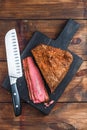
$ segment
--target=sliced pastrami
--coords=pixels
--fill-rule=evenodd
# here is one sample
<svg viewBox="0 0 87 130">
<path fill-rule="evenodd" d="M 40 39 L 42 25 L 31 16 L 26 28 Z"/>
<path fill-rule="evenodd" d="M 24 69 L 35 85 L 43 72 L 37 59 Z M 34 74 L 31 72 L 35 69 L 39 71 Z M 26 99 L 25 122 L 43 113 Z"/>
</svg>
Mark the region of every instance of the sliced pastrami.
<svg viewBox="0 0 87 130">
<path fill-rule="evenodd" d="M 25 76 L 27 82 L 29 93 L 30 98 L 34 103 L 38 103 L 45 102 L 49 100 L 49 98 L 48 94 L 44 85 L 44 83 L 41 76 L 39 71 L 36 65 L 35 65 L 33 60 L 32 57 L 28 57 L 24 59 L 23 60 L 23 65 Z"/>
</svg>

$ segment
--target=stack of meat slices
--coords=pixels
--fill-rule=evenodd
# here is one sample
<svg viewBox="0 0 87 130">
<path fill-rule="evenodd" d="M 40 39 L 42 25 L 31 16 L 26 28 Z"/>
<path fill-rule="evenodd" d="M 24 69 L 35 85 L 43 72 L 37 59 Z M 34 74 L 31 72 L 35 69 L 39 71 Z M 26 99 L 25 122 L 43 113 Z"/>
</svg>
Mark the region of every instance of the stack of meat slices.
<svg viewBox="0 0 87 130">
<path fill-rule="evenodd" d="M 73 60 L 73 57 L 70 52 L 63 50 L 62 50 L 59 48 L 57 48 L 43 44 L 39 44 L 39 45 L 32 49 L 31 51 L 38 66 L 41 72 L 49 87 L 52 94 L 54 92 L 56 88 L 63 79 L 67 73 Z M 31 58 L 27 58 L 23 60 L 23 64 L 25 73 L 25 75 L 29 90 L 29 94 L 31 99 L 34 103 L 38 103 L 45 102 L 49 100 L 49 96 L 48 95 L 40 74 L 39 71 L 35 65 Z M 36 100 L 34 99 L 39 98 Z M 44 96 L 41 96 L 42 95 Z"/>
<path fill-rule="evenodd" d="M 49 99 L 49 98 L 48 94 L 44 85 L 44 83 L 41 76 L 39 71 L 35 64 L 34 63 L 33 59 L 31 58 L 33 57 L 28 57 L 24 59 L 23 60 L 23 65 L 25 76 L 26 79 L 29 92 L 30 100 L 31 100 L 35 103 L 47 102 Z"/>
</svg>

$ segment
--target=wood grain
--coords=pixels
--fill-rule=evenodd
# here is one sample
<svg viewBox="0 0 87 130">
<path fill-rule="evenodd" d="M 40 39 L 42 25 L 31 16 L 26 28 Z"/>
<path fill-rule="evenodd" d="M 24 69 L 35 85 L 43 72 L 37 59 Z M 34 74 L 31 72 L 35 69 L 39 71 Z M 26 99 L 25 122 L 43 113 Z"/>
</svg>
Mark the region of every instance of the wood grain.
<svg viewBox="0 0 87 130">
<path fill-rule="evenodd" d="M 55 130 L 87 130 L 87 0 L 7 0 L 0 0 L 0 130 Z M 5 44 L 4 40 L 6 32 L 14 27 L 17 31 L 17 32 L 19 43 L 21 53 L 25 47 L 35 31 L 40 31 L 45 34 L 49 37 L 55 39 L 56 39 L 59 34 L 62 30 L 66 23 L 69 18 L 75 19 L 79 24 L 80 22 L 80 27 L 79 29 L 74 36 L 70 43 L 69 48 L 72 51 L 78 55 L 83 58 L 84 62 L 83 63 L 74 77 L 65 90 L 63 94 L 58 101 L 48 116 L 44 116 L 42 113 L 37 110 L 33 108 L 28 104 L 24 103 L 22 103 L 22 115 L 18 117 L 14 116 L 12 101 L 10 93 L 6 91 L 6 90 L 2 88 L 2 83 L 5 78 L 7 74 L 7 65 L 6 61 Z"/>
<path fill-rule="evenodd" d="M 77 0 L 56 0 L 52 1 L 48 0 L 38 0 L 38 3 L 37 0 L 28 0 L 30 1 L 24 0 L 18 0 L 20 1 L 15 0 L 11 1 L 11 0 L 6 1 L 4 0 L 3 1 L 1 0 L 0 3 L 0 18 L 5 19 L 60 19 L 58 18 L 63 19 L 73 18 L 80 19 L 86 19 L 87 17 L 86 2 L 87 2 L 86 0 L 78 1 L 80 0 L 75 1 Z"/>
<path fill-rule="evenodd" d="M 0 129 L 3 130 L 10 130 L 14 129 L 19 130 L 38 130 L 77 130 L 75 129 L 82 130 L 86 130 L 87 128 L 87 104 L 85 103 L 57 103 L 51 112 L 48 116 L 43 115 L 42 113 L 28 105 L 29 104 L 22 104 L 22 115 L 18 117 L 16 117 L 14 116 L 12 104 L 8 103 L 2 104 L 4 103 L 0 103 Z"/>
<path fill-rule="evenodd" d="M 28 0 L 0 0 L 0 130 L 55 130 L 87 130 L 87 0 Z M 59 34 L 62 30 L 66 23 L 67 19 L 70 19 L 68 18 L 76 19 L 77 22 L 81 24 L 79 29 L 74 36 L 70 43 L 69 48 L 72 51 L 78 55 L 83 58 L 84 62 L 83 63 L 74 77 L 65 90 L 63 94 L 60 98 L 51 112 L 48 116 L 45 116 L 37 110 L 33 108 L 28 104 L 24 103 L 22 103 L 22 115 L 18 117 L 14 116 L 12 101 L 10 93 L 6 91 L 6 90 L 2 88 L 2 83 L 5 78 L 7 74 L 7 65 L 6 61 L 5 44 L 4 40 L 6 32 L 14 27 L 17 31 L 17 32 L 19 43 L 21 53 L 25 47 L 35 31 L 40 31 L 45 34 L 49 37 L 55 39 L 56 39 Z"/>
<path fill-rule="evenodd" d="M 40 31 L 45 34 L 49 37 L 54 39 L 58 38 L 57 37 L 64 27 L 67 21 L 68 20 L 7 20 L 3 21 L 5 20 L 0 20 L 0 60 L 6 59 L 5 48 L 5 43 L 4 38 L 7 31 L 13 28 L 16 28 L 18 36 L 19 43 L 21 52 L 22 52 L 22 51 L 26 46 L 28 42 L 32 36 L 35 31 Z M 87 28 L 87 24 L 86 20 L 76 20 L 79 24 L 80 22 L 80 27 L 79 29 L 74 36 L 69 47 L 70 51 L 71 50 L 80 56 L 83 57 L 83 60 L 87 60 L 87 56 L 86 58 L 87 52 L 87 45 L 86 41 L 87 37 L 86 32 Z"/>
</svg>

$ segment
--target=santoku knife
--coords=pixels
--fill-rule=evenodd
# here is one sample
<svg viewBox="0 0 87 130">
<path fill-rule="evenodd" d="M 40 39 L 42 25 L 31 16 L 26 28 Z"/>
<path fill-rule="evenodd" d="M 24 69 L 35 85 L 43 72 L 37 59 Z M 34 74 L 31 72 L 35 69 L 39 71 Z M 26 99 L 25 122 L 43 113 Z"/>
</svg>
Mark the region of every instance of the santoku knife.
<svg viewBox="0 0 87 130">
<path fill-rule="evenodd" d="M 23 73 L 22 75 L 22 68 L 20 54 L 18 42 L 16 31 L 17 30 L 13 29 L 9 31 L 8 31 L 5 36 L 5 40 L 6 52 L 7 57 L 8 71 L 10 82 L 12 92 L 12 96 L 14 111 L 16 116 L 19 116 L 21 114 L 21 110 L 20 99 L 18 91 L 16 82 L 19 77 L 22 77 Z"/>
</svg>

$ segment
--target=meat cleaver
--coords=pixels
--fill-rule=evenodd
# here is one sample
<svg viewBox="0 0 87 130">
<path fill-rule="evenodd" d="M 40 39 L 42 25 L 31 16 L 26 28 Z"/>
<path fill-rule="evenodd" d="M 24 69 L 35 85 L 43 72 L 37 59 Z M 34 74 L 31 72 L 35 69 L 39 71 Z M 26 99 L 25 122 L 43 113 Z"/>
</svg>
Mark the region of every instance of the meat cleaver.
<svg viewBox="0 0 87 130">
<path fill-rule="evenodd" d="M 20 100 L 19 93 L 18 91 L 16 82 L 18 78 L 22 77 L 23 73 L 22 72 L 22 66 L 21 61 L 19 48 L 17 36 L 16 31 L 15 29 L 12 29 L 8 31 L 5 36 L 5 40 L 6 54 L 7 58 L 8 72 L 9 77 L 10 81 L 11 89 L 12 93 L 12 97 L 13 105 L 15 116 L 19 116 L 21 113 L 21 109 Z"/>
</svg>

